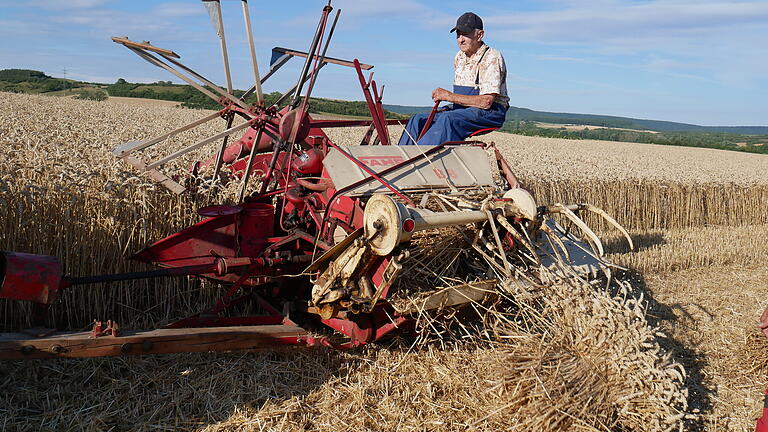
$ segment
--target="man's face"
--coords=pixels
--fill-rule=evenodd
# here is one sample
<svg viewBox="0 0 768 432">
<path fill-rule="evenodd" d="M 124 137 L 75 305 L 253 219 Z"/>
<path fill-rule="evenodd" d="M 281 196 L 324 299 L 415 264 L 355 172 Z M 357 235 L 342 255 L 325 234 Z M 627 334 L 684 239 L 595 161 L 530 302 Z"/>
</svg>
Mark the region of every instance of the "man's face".
<svg viewBox="0 0 768 432">
<path fill-rule="evenodd" d="M 468 55 L 473 55 L 479 49 L 482 44 L 482 39 L 485 31 L 479 29 L 468 32 L 462 32 L 457 30 L 457 44 L 460 50 L 464 53 Z"/>
</svg>

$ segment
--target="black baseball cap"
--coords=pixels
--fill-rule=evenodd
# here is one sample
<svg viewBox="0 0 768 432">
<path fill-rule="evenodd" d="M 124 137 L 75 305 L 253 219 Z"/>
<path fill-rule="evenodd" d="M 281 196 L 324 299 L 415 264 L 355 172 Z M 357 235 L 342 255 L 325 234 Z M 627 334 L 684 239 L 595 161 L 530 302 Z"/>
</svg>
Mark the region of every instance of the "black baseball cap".
<svg viewBox="0 0 768 432">
<path fill-rule="evenodd" d="M 477 15 L 471 12 L 466 12 L 457 19 L 456 26 L 449 31 L 452 32 L 457 31 L 464 33 L 468 33 L 476 29 L 483 29 L 483 23 L 481 18 Z"/>
</svg>

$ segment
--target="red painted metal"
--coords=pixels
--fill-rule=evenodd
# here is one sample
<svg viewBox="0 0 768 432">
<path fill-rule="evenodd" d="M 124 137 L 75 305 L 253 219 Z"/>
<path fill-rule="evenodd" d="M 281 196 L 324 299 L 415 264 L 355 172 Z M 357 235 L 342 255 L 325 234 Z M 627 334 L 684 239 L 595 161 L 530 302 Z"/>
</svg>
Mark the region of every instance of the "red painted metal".
<svg viewBox="0 0 768 432">
<path fill-rule="evenodd" d="M 323 128 L 350 127 L 369 126 L 373 124 L 373 120 L 312 120 L 311 123 L 312 127 Z M 408 120 L 389 119 L 391 120 L 385 120 L 385 125 L 392 125 L 405 124 Z"/>
<path fill-rule="evenodd" d="M 368 107 L 371 114 L 373 123 L 383 145 L 387 145 L 390 143 L 387 140 L 388 136 L 388 132 L 386 131 L 385 120 L 383 117 L 383 113 L 378 110 L 376 103 L 371 94 L 370 88 L 373 75 L 372 71 L 367 82 L 365 78 L 358 59 L 354 59 L 353 63 L 356 70 L 361 87 Z"/>
<path fill-rule="evenodd" d="M 238 214 L 211 217 L 161 240 L 153 244 L 132 256 L 133 259 L 163 266 L 178 267 L 183 266 L 204 264 L 210 262 L 213 257 L 236 257 L 237 241 L 236 237 L 237 233 L 236 225 L 238 221 Z"/>
<path fill-rule="evenodd" d="M 373 341 L 375 336 L 375 332 L 369 317 L 362 315 L 358 315 L 358 320 L 332 318 L 328 319 L 323 319 L 321 322 L 326 325 L 349 337 L 355 346 L 365 344 Z"/>
<path fill-rule="evenodd" d="M 215 205 L 199 208 L 197 211 L 198 214 L 205 217 L 211 217 L 229 215 L 233 215 L 241 212 L 244 209 L 241 207 L 225 205 Z"/>
<path fill-rule="evenodd" d="M 478 130 L 472 133 L 467 137 L 469 138 L 484 135 L 497 130 L 500 128 L 496 128 L 490 127 L 492 128 L 486 128 Z"/>
<path fill-rule="evenodd" d="M 48 304 L 54 301 L 59 290 L 71 284 L 178 275 L 199 276 L 222 283 L 225 287 L 219 300 L 202 312 L 169 324 L 168 329 L 239 326 L 295 325 L 287 311 L 297 311 L 297 321 L 306 320 L 315 325 L 321 323 L 349 337 L 349 343 L 336 345 L 323 338 L 292 335 L 275 339 L 275 345 L 296 344 L 346 348 L 376 341 L 394 332 L 412 330 L 413 320 L 397 314 L 387 303 L 392 269 L 400 269 L 392 256 L 378 258 L 368 265 L 365 275 L 376 287 L 383 287 L 378 303 L 370 305 L 357 304 L 357 309 L 326 320 L 308 313 L 307 300 L 313 286 L 304 271 L 317 254 L 334 247 L 339 229 L 350 234 L 362 227 L 366 198 L 346 196 L 345 192 L 369 182 L 379 182 L 412 207 L 415 203 L 384 177 L 389 173 L 429 156 L 448 145 L 468 143 L 444 143 L 408 160 L 399 159 L 377 173 L 370 162 L 358 160 L 330 140 L 322 128 L 332 127 L 373 126 L 383 146 L 391 143 L 387 125 L 402 124 L 403 120 L 386 120 L 382 102 L 384 86 L 378 87 L 371 74 L 366 81 L 359 60 L 353 62 L 371 116 L 371 120 L 313 120 L 307 113 L 308 98 L 321 65 L 320 44 L 310 54 L 314 62 L 306 98 L 283 109 L 262 106 L 240 107 L 227 102 L 221 113 L 225 119 L 237 114 L 251 125 L 239 139 L 224 149 L 223 160 L 230 169 L 229 179 L 241 178 L 250 164 L 252 174 L 262 178 L 261 190 L 237 204 L 203 207 L 197 212 L 206 219 L 154 243 L 134 255 L 134 259 L 161 266 L 160 270 L 101 276 L 62 279 L 61 265 L 55 258 L 2 252 L 0 297 Z M 337 191 L 321 161 L 333 147 L 367 173 L 367 178 Z M 255 301 L 266 314 L 257 316 L 227 317 L 247 301 Z M 329 10 L 325 10 L 317 34 L 323 35 Z M 196 164 L 195 171 L 217 162 L 215 156 L 208 161 Z M 423 136 L 434 118 L 435 107 L 419 137 Z M 106 329 L 99 325 L 94 331 L 100 336 Z"/>
<path fill-rule="evenodd" d="M 239 247 L 239 256 L 258 257 L 268 246 L 268 238 L 273 236 L 274 232 L 274 226 L 275 210 L 273 205 L 261 203 L 246 203 L 242 204 L 243 210 L 239 219 L 237 238 L 237 243 Z"/>
<path fill-rule="evenodd" d="M 758 419 L 756 423 L 755 432 L 768 432 L 768 388 L 764 392 L 764 399 L 762 412 L 762 416 Z"/>
<path fill-rule="evenodd" d="M 56 300 L 58 291 L 62 288 L 63 271 L 60 261 L 55 257 L 13 252 L 0 252 L 0 298 L 22 301 L 30 301 L 43 304 L 51 304 Z"/>
<path fill-rule="evenodd" d="M 417 139 L 416 140 L 416 145 L 430 128 L 432 124 L 439 107 L 440 101 L 437 101 L 434 105 Z"/>
</svg>

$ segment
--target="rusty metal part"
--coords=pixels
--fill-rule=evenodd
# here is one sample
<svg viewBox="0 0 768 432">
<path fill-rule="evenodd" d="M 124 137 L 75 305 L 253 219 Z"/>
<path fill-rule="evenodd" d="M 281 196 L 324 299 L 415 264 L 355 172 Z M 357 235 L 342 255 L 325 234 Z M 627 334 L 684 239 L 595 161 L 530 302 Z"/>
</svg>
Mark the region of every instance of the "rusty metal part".
<svg viewBox="0 0 768 432">
<path fill-rule="evenodd" d="M 100 321 L 95 321 L 91 333 L 91 337 L 94 338 L 105 336 L 118 337 L 120 334 L 118 323 L 111 320 L 107 320 L 105 324 Z"/>
<path fill-rule="evenodd" d="M 63 276 L 62 265 L 58 258 L 49 256 L 38 255 L 14 252 L 8 252 L 0 251 L 0 298 L 22 301 L 30 301 L 42 304 L 52 304 L 56 299 L 59 290 L 65 285 L 62 280 Z"/>
</svg>

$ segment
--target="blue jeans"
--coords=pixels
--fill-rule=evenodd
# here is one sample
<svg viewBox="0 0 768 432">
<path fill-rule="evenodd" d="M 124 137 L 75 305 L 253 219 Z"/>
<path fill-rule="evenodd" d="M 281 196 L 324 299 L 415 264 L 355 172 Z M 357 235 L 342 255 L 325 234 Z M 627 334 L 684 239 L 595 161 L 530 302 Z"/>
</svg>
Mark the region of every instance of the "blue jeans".
<svg viewBox="0 0 768 432">
<path fill-rule="evenodd" d="M 497 128 L 503 125 L 507 108 L 495 102 L 492 107 L 486 110 L 473 107 L 466 107 L 455 104 L 447 110 L 436 113 L 433 123 L 427 132 L 417 144 L 421 145 L 438 145 L 448 141 L 459 141 L 463 140 L 473 133 L 481 129 L 493 127 Z M 413 145 L 427 120 L 428 113 L 412 115 L 407 124 L 406 129 L 407 133 L 403 132 L 398 145 Z M 408 132 L 413 138 L 409 137 Z"/>
</svg>

